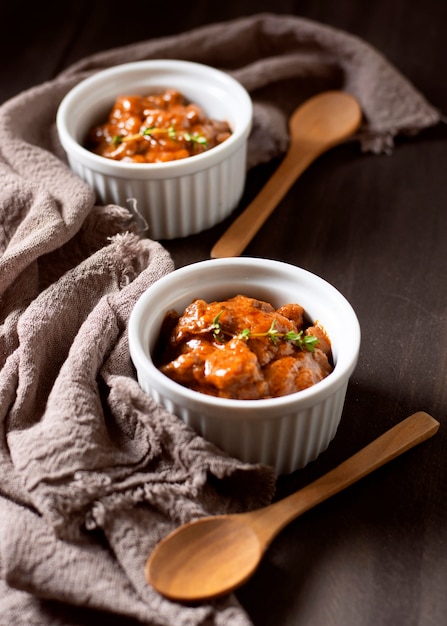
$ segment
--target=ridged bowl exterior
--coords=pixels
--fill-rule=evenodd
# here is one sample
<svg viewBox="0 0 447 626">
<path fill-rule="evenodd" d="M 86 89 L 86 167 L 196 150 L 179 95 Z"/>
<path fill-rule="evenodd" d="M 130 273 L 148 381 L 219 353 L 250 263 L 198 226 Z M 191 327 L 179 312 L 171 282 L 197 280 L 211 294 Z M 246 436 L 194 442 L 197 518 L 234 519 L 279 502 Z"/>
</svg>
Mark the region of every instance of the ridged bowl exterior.
<svg viewBox="0 0 447 626">
<path fill-rule="evenodd" d="M 57 131 L 71 169 L 96 192 L 97 202 L 103 204 L 114 203 L 133 211 L 146 222 L 148 236 L 156 240 L 183 237 L 208 229 L 226 218 L 237 206 L 242 196 L 246 177 L 247 144 L 252 122 L 252 101 L 243 86 L 227 74 L 208 66 L 187 61 L 167 60 L 152 60 L 124 64 L 96 73 L 75 86 L 63 99 L 57 113 Z M 163 163 L 146 164 L 117 161 L 96 155 L 82 146 L 88 131 L 94 124 L 104 120 L 116 97 L 128 93 L 146 94 L 166 88 L 177 88 L 189 101 L 200 105 L 209 117 L 229 122 L 232 135 L 221 144 L 200 154 L 180 160 Z"/>
<path fill-rule="evenodd" d="M 126 207 L 144 219 L 148 228 L 147 235 L 153 239 L 172 239 L 198 233 L 211 227 L 223 220 L 235 209 L 241 199 L 245 182 L 246 160 L 246 145 L 244 142 L 231 156 L 207 169 L 175 178 L 143 180 L 139 179 L 121 179 L 96 171 L 73 158 L 69 158 L 70 168 L 94 189 L 100 202 L 106 204 L 115 204 Z"/>
<path fill-rule="evenodd" d="M 139 383 L 143 390 L 169 411 L 179 417 L 199 434 L 215 444 L 232 456 L 249 463 L 260 463 L 274 467 L 278 474 L 287 474 L 303 467 L 317 458 L 320 453 L 326 450 L 336 433 L 342 414 L 346 391 L 347 383 L 343 385 L 330 396 L 305 409 L 302 409 L 270 419 L 259 416 L 256 420 L 240 418 L 236 421 L 229 421 L 214 416 L 205 410 L 189 409 L 182 404 L 175 402 L 150 384 L 144 376 L 139 376 Z"/>
<path fill-rule="evenodd" d="M 357 362 L 360 345 L 360 328 L 356 315 L 348 301 L 331 285 L 319 277 L 305 270 L 282 262 L 256 258 L 240 257 L 198 262 L 177 270 L 159 280 L 140 297 L 131 314 L 129 322 L 129 348 L 140 386 L 160 404 L 179 417 L 197 432 L 233 456 L 250 463 L 263 463 L 274 467 L 278 474 L 291 472 L 303 467 L 326 449 L 336 433 L 342 415 L 348 382 Z M 300 303 L 311 319 L 320 323 L 326 330 L 331 341 L 335 365 L 334 370 L 327 378 L 308 389 L 286 396 L 261 400 L 236 400 L 216 398 L 190 390 L 174 382 L 160 372 L 153 363 L 151 355 L 166 311 L 172 308 L 180 312 L 197 297 L 209 301 L 227 298 L 238 293 L 267 300 L 277 307 L 287 303 Z"/>
</svg>

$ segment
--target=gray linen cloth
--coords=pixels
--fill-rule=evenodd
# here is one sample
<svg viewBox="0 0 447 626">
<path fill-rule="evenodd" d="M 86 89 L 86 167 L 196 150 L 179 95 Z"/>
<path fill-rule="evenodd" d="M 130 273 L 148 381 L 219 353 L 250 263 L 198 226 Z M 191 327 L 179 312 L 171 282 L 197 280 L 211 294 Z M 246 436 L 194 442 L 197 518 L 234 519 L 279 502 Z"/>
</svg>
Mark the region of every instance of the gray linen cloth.
<svg viewBox="0 0 447 626">
<path fill-rule="evenodd" d="M 415 133 L 440 121 L 440 114 L 379 52 L 352 35 L 298 17 L 261 14 L 96 54 L 73 65 L 54 79 L 20 94 L 0 107 L 0 254 L 0 624 L 57 626 L 92 623 L 107 614 L 107 624 L 248 626 L 250 619 L 234 595 L 191 608 L 165 600 L 144 582 L 144 562 L 157 541 L 178 524 L 208 514 L 246 510 L 268 503 L 273 498 L 275 477 L 271 468 L 247 465 L 222 453 L 141 392 L 128 353 L 126 323 L 135 301 L 148 286 L 174 268 L 171 258 L 162 245 L 143 236 L 127 207 L 97 206 L 90 188 L 70 172 L 55 132 L 55 115 L 60 100 L 72 86 L 95 71 L 119 63 L 150 58 L 182 58 L 206 63 L 230 72 L 250 90 L 255 106 L 255 121 L 249 144 L 248 168 L 282 154 L 287 146 L 287 118 L 292 109 L 306 98 L 324 89 L 341 88 L 359 97 L 365 118 L 358 138 L 363 149 L 378 153 L 391 152 L 397 133 Z"/>
</svg>

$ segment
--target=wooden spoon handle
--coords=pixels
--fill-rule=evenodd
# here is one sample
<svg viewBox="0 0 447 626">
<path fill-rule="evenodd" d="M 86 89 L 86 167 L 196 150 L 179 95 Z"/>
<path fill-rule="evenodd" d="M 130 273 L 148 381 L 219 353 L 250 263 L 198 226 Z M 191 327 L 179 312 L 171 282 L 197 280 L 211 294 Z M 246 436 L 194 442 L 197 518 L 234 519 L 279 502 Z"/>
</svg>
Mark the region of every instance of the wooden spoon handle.
<svg viewBox="0 0 447 626">
<path fill-rule="evenodd" d="M 262 543 L 266 547 L 271 541 L 287 524 L 300 515 L 318 504 L 339 492 L 399 455 L 434 435 L 439 427 L 439 422 L 428 414 L 421 411 L 410 416 L 389 430 L 335 468 L 300 490 L 283 499 L 269 506 L 249 514 L 253 516 L 253 524 Z"/>
<path fill-rule="evenodd" d="M 278 167 L 259 193 L 223 234 L 213 247 L 210 254 L 211 258 L 218 258 L 239 256 L 250 242 L 302 172 L 321 154 L 321 150 L 317 152 L 313 144 L 301 145 L 299 150 L 291 149 L 286 155 Z"/>
</svg>

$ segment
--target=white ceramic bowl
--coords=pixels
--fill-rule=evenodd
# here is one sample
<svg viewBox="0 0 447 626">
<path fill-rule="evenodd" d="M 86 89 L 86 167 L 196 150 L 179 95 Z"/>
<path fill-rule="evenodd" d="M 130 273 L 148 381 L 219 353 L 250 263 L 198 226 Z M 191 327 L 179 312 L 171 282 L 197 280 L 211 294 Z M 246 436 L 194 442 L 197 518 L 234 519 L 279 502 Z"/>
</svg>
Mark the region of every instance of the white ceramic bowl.
<svg viewBox="0 0 447 626">
<path fill-rule="evenodd" d="M 182 237 L 205 230 L 221 221 L 233 211 L 242 196 L 246 175 L 246 159 L 247 141 L 252 122 L 252 101 L 243 86 L 227 74 L 206 65 L 180 60 L 150 60 L 123 64 L 98 72 L 76 85 L 63 99 L 57 113 L 57 130 L 71 169 L 95 190 L 99 202 L 118 204 L 137 211 L 148 223 L 148 236 L 155 240 Z M 177 89 L 190 101 L 201 106 L 209 118 L 228 121 L 233 134 L 221 144 L 200 154 L 173 162 L 140 164 L 112 160 L 92 153 L 82 145 L 89 129 L 95 124 L 105 120 L 117 96 L 132 94 L 146 94 L 167 88 Z"/>
<path fill-rule="evenodd" d="M 240 257 L 201 261 L 176 270 L 156 282 L 137 301 L 129 319 L 129 338 L 130 354 L 136 369 L 140 386 L 157 401 L 182 419 L 199 433 L 233 456 L 248 462 L 260 462 L 275 467 L 277 473 L 288 473 L 304 466 L 325 450 L 335 435 L 341 418 L 348 382 L 357 362 L 360 345 L 360 327 L 355 312 L 343 295 L 325 280 L 305 270 L 282 262 L 255 258 Z M 172 308 L 181 314 L 187 305 L 197 298 L 213 301 L 227 298 L 237 294 L 245 295 L 268 301 L 276 308 L 287 303 L 301 303 L 312 322 L 318 321 L 325 329 L 331 341 L 335 366 L 332 373 L 310 388 L 282 397 L 259 400 L 236 400 L 213 397 L 186 388 L 167 377 L 156 368 L 151 357 L 165 313 Z"/>
</svg>

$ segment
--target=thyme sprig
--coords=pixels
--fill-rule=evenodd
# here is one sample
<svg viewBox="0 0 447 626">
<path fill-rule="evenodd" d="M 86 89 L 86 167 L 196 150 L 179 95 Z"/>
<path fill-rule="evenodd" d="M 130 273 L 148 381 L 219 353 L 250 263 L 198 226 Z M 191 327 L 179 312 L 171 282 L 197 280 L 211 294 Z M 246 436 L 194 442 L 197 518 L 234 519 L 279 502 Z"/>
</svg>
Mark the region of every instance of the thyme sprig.
<svg viewBox="0 0 447 626">
<path fill-rule="evenodd" d="M 211 328 L 214 339 L 220 343 L 223 339 L 223 335 L 244 340 L 252 338 L 269 337 L 276 346 L 278 340 L 282 340 L 289 341 L 293 343 L 302 350 L 307 350 L 313 353 L 318 342 L 318 338 L 312 335 L 305 335 L 303 329 L 298 332 L 290 331 L 282 333 L 275 329 L 276 321 L 274 318 L 268 331 L 254 333 L 250 328 L 246 328 L 234 335 L 223 330 L 220 320 L 223 310 L 221 310 L 212 321 Z"/>
<path fill-rule="evenodd" d="M 143 128 L 140 132 L 128 135 L 117 135 L 113 136 L 112 141 L 113 145 L 118 145 L 122 143 L 138 139 L 142 137 L 150 137 L 156 135 L 166 135 L 171 139 L 178 141 L 183 138 L 185 141 L 198 144 L 204 147 L 207 147 L 207 138 L 204 136 L 196 132 L 192 134 L 186 131 L 178 131 L 172 126 L 167 128 L 149 127 Z"/>
</svg>

